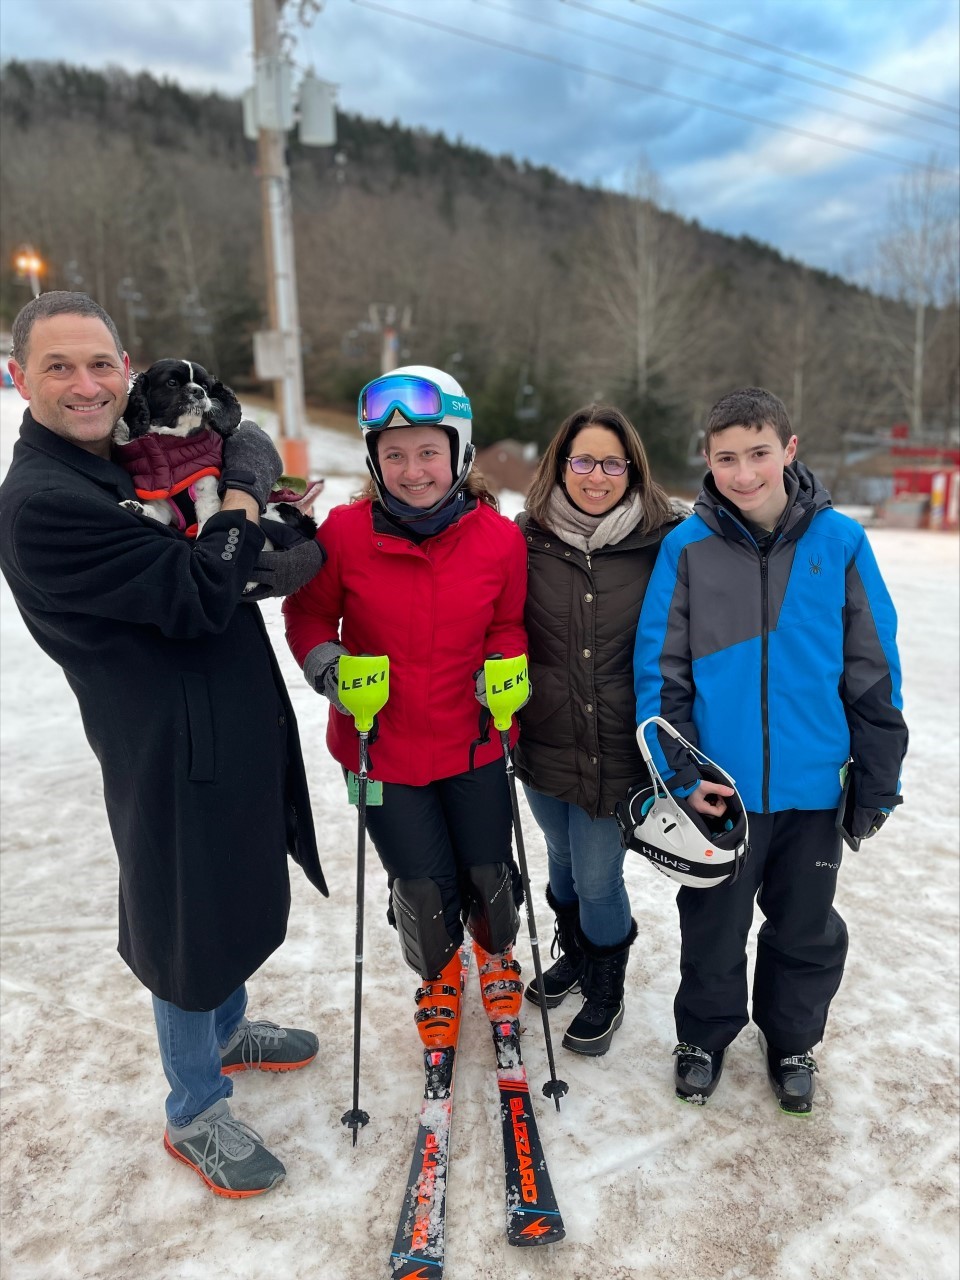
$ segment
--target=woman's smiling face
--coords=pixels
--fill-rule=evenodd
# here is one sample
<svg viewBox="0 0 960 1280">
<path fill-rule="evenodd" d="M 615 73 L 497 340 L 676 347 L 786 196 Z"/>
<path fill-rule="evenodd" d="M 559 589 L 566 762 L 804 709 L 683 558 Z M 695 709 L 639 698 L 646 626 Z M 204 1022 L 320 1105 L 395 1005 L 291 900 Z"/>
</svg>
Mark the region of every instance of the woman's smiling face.
<svg viewBox="0 0 960 1280">
<path fill-rule="evenodd" d="M 617 434 L 608 428 L 594 424 L 582 428 L 572 440 L 567 452 L 568 457 L 587 455 L 596 460 L 597 464 L 589 474 L 583 475 L 575 473 L 568 462 L 564 461 L 563 483 L 570 500 L 584 513 L 595 516 L 604 515 L 620 502 L 630 485 L 630 470 L 628 466 L 620 476 L 606 474 L 599 464 L 607 458 L 625 459 L 623 446 Z"/>
</svg>

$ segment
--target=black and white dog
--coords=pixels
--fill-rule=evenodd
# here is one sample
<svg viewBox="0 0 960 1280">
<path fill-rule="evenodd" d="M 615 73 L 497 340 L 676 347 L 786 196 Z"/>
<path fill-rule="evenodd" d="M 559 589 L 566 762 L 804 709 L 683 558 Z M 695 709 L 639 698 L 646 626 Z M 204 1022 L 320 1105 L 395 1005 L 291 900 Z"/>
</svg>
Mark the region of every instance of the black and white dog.
<svg viewBox="0 0 960 1280">
<path fill-rule="evenodd" d="M 138 491 L 140 512 L 165 524 L 179 522 L 179 506 L 173 495 L 186 489 L 193 502 L 198 528 L 221 508 L 217 492 L 223 440 L 235 430 L 241 419 L 241 407 L 233 392 L 198 363 L 167 358 L 157 361 L 133 380 L 124 414 L 114 429 L 113 440 L 118 449 L 118 460 L 131 473 Z M 149 448 L 143 441 L 149 434 L 156 437 Z"/>
<path fill-rule="evenodd" d="M 133 477 L 139 500 L 122 504 L 165 524 L 175 523 L 192 531 L 188 503 L 191 499 L 197 529 L 221 508 L 217 492 L 222 455 L 222 443 L 241 423 L 241 407 L 233 391 L 199 364 L 185 360 L 165 358 L 156 362 L 136 377 L 129 391 L 127 408 L 113 431 L 116 459 Z M 314 480 L 302 494 L 286 487 L 274 490 L 266 514 L 313 539 L 317 527 L 308 512 L 323 486 L 323 480 Z"/>
</svg>

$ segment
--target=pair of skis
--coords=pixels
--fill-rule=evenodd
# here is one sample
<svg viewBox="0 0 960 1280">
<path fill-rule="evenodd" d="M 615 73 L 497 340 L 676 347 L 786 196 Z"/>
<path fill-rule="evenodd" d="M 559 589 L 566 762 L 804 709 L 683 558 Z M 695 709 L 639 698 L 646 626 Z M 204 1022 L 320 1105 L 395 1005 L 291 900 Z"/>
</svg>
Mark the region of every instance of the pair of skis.
<svg viewBox="0 0 960 1280">
<path fill-rule="evenodd" d="M 504 1154 L 506 1239 L 513 1246 L 546 1245 L 563 1239 L 565 1231 L 548 1172 L 529 1089 L 526 1070 L 521 1060 L 518 1022 L 512 1019 L 491 1023 L 496 1060 Z M 439 1280 L 443 1276 L 447 1185 L 450 1162 L 450 1140 L 456 1068 L 456 1049 L 454 1045 L 454 1070 L 447 1094 L 441 1098 L 431 1097 L 429 1078 L 421 1108 L 414 1152 L 391 1258 L 393 1280 Z M 471 951 L 467 943 L 461 949 L 461 996 L 470 967 Z"/>
<path fill-rule="evenodd" d="M 391 1259 L 393 1280 L 441 1280 L 444 1262 L 445 1216 L 456 1050 L 454 1045 L 451 1059 L 449 1050 L 429 1051 L 425 1056 L 426 1080 L 414 1154 Z M 547 1170 L 520 1050 L 518 1019 L 506 1018 L 492 1022 L 504 1149 L 506 1230 L 508 1243 L 519 1246 L 545 1244 L 563 1239 L 565 1231 Z M 389 690 L 389 658 L 343 655 L 338 660 L 337 678 L 340 701 L 353 716 L 359 739 L 356 939 L 354 1021 L 353 1106 L 341 1117 L 356 1147 L 358 1130 L 368 1122 L 368 1114 L 359 1107 L 359 1087 L 364 901 L 365 827 L 368 779 L 367 749 L 376 714 L 386 703 Z M 486 704 L 500 736 L 509 788 L 520 872 L 524 890 L 537 989 L 544 989 L 509 739 L 513 716 L 530 696 L 526 655 L 509 659 L 491 658 L 484 662 Z M 541 1009 L 551 1079 L 543 1090 L 558 1106 L 568 1087 L 556 1074 L 545 1003 Z M 470 963 L 470 948 L 461 948 L 460 992 L 462 996 Z"/>
</svg>

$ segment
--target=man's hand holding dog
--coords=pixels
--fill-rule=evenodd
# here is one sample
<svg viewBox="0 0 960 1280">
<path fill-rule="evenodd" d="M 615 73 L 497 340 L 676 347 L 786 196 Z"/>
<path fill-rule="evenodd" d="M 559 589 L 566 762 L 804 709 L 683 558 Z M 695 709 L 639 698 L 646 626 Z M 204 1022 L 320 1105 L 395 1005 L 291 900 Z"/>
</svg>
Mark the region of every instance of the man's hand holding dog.
<svg viewBox="0 0 960 1280">
<path fill-rule="evenodd" d="M 325 554 L 319 543 L 280 520 L 265 518 L 259 524 L 268 539 L 266 547 L 260 553 L 254 567 L 255 581 L 244 590 L 243 600 L 255 602 L 272 597 L 284 597 L 294 592 L 311 580 L 323 566 Z M 251 501 L 244 493 L 236 497 Z"/>
<path fill-rule="evenodd" d="M 283 471 L 282 460 L 268 434 L 250 420 L 243 420 L 223 442 L 223 464 L 217 492 L 222 499 L 228 490 L 246 494 L 257 502 L 259 514 L 265 510 L 270 493 Z"/>
</svg>

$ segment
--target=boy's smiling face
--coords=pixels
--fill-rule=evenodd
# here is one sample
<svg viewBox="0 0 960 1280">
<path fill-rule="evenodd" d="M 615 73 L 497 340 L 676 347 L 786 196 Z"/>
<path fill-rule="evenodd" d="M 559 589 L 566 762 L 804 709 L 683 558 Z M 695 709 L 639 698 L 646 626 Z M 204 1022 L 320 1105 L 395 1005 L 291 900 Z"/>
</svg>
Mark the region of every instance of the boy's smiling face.
<svg viewBox="0 0 960 1280">
<path fill-rule="evenodd" d="M 750 520 L 767 529 L 774 528 L 787 503 L 783 471 L 796 455 L 797 437 L 792 435 L 784 447 L 773 425 L 766 424 L 760 429 L 733 425 L 714 433 L 710 438 L 704 455 L 721 496 L 737 508 Z"/>
</svg>

